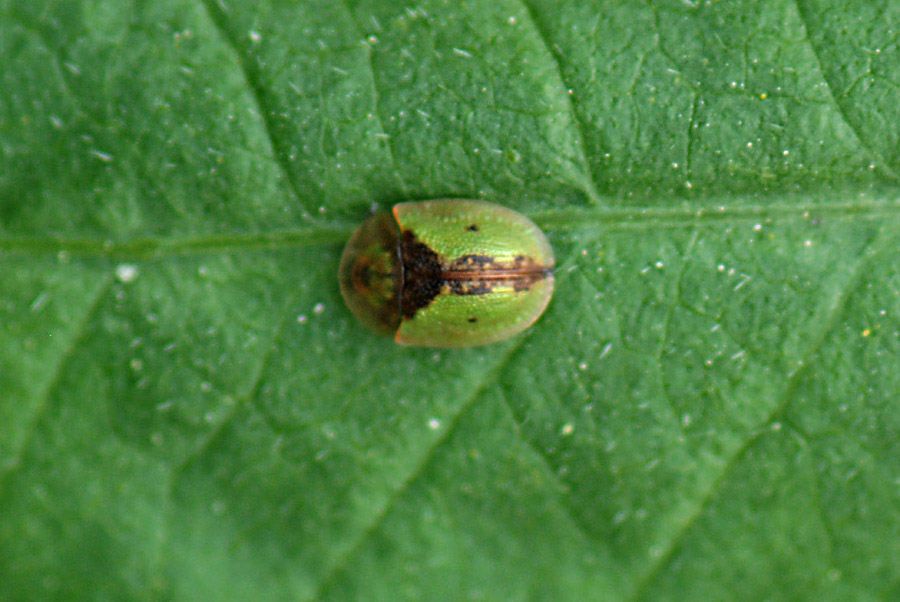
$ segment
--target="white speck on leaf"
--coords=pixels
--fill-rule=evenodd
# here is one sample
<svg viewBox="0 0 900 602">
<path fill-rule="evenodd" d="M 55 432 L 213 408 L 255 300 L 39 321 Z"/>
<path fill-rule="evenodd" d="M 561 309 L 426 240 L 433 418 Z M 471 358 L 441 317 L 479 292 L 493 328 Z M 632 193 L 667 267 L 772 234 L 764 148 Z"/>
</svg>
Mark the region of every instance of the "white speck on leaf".
<svg viewBox="0 0 900 602">
<path fill-rule="evenodd" d="M 104 162 L 108 163 L 113 161 L 114 157 L 110 154 L 96 149 L 93 149 L 89 151 L 92 156 Z"/>
<path fill-rule="evenodd" d="M 116 278 L 123 283 L 129 283 L 135 280 L 139 273 L 137 266 L 130 264 L 119 264 L 115 269 Z"/>
<path fill-rule="evenodd" d="M 30 306 L 30 311 L 37 312 L 41 310 L 46 304 L 49 298 L 48 292 L 43 292 L 36 297 Z"/>
<path fill-rule="evenodd" d="M 752 278 L 749 275 L 741 273 L 741 280 L 732 290 L 737 291 L 751 281 Z"/>
<path fill-rule="evenodd" d="M 612 347 L 612 343 L 607 343 L 601 352 L 600 357 L 599 355 L 598 359 L 602 359 L 607 356 L 610 352 Z"/>
</svg>

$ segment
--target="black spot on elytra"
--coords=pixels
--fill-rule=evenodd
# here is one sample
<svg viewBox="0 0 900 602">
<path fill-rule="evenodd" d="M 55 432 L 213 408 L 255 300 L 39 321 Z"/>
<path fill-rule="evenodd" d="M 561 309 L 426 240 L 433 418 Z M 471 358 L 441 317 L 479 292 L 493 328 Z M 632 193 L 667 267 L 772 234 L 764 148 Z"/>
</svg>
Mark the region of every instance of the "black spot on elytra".
<svg viewBox="0 0 900 602">
<path fill-rule="evenodd" d="M 466 228 L 466 230 L 471 232 L 475 232 L 479 231 L 479 229 L 478 225 L 473 223 Z"/>
<path fill-rule="evenodd" d="M 418 310 L 428 306 L 440 293 L 442 284 L 442 272 L 439 257 L 431 248 L 416 239 L 415 235 L 409 231 L 404 231 L 401 240 L 401 262 L 403 270 L 402 285 L 402 292 L 400 296 L 400 308 L 402 316 L 406 318 L 412 318 Z"/>
</svg>

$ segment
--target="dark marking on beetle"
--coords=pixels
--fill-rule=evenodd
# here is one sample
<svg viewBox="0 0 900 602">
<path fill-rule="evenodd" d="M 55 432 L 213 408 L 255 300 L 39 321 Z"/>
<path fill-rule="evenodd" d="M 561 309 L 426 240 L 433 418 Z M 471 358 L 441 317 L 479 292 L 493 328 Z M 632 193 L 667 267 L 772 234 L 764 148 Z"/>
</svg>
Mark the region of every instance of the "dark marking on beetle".
<svg viewBox="0 0 900 602">
<path fill-rule="evenodd" d="M 553 268 L 542 265 L 525 255 L 502 258 L 479 254 L 462 255 L 443 267 L 442 277 L 448 287 L 448 293 L 456 295 L 488 295 L 498 288 L 512 288 L 515 292 L 520 293 L 528 290 L 537 283 L 552 277 Z"/>
<path fill-rule="evenodd" d="M 467 321 L 470 323 L 476 323 L 478 320 L 478 318 L 474 316 L 470 316 Z"/>
<path fill-rule="evenodd" d="M 418 240 L 412 231 L 402 231 L 400 246 L 400 261 L 402 268 L 402 279 L 400 299 L 400 313 L 403 318 L 410 319 L 420 310 L 430 305 L 443 290 L 452 295 L 488 295 L 499 287 L 511 288 L 516 292 L 524 292 L 539 282 L 552 277 L 552 268 L 540 265 L 528 256 L 521 255 L 500 260 L 492 256 L 480 254 L 463 255 L 446 264 L 442 264 L 440 256 L 426 244 Z M 467 320 L 473 324 L 478 319 L 473 317 Z"/>
<path fill-rule="evenodd" d="M 479 272 L 491 270 L 496 262 L 495 258 L 491 256 L 478 254 L 470 254 L 468 255 L 463 255 L 455 259 L 447 268 L 447 272 Z"/>
<path fill-rule="evenodd" d="M 485 295 L 491 293 L 496 285 L 496 281 L 481 280 L 473 279 L 466 280 L 452 279 L 448 279 L 447 282 L 451 294 L 458 295 Z"/>
<path fill-rule="evenodd" d="M 402 269 L 402 285 L 400 297 L 400 306 L 401 315 L 405 318 L 412 318 L 418 310 L 428 306 L 440 293 L 443 281 L 441 263 L 437 254 L 427 245 L 419 241 L 412 232 L 407 230 L 402 233 L 400 248 L 400 254 Z"/>
<path fill-rule="evenodd" d="M 467 231 L 472 232 L 477 232 L 480 230 L 479 229 L 478 225 L 473 223 L 466 228 Z"/>
<path fill-rule="evenodd" d="M 552 268 L 543 268 L 539 270 L 534 270 L 524 271 L 520 273 L 519 277 L 512 279 L 513 289 L 517 292 L 523 292 L 529 290 L 532 286 L 541 281 L 552 278 Z"/>
</svg>

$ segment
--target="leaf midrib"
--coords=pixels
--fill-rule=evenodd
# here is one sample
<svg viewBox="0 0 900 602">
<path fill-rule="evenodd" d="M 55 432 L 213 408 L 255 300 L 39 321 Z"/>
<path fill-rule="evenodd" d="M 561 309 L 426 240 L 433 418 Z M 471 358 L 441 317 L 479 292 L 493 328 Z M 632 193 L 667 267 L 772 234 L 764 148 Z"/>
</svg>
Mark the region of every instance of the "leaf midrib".
<svg viewBox="0 0 900 602">
<path fill-rule="evenodd" d="M 856 200 L 843 202 L 823 202 L 792 205 L 778 203 L 770 205 L 712 206 L 703 208 L 681 207 L 672 208 L 650 207 L 609 208 L 595 207 L 552 209 L 532 214 L 535 222 L 550 233 L 595 228 L 610 232 L 638 229 L 646 231 L 700 228 L 710 224 L 725 223 L 732 225 L 771 221 L 788 222 L 830 218 L 838 220 L 869 220 L 900 216 L 900 202 L 884 200 Z M 262 232 L 213 234 L 176 237 L 143 237 L 119 241 L 97 238 L 71 238 L 51 236 L 16 236 L 0 237 L 0 253 L 45 254 L 63 254 L 70 258 L 85 257 L 132 261 L 156 260 L 184 256 L 227 254 L 244 251 L 295 249 L 342 244 L 358 224 L 291 229 Z"/>
</svg>

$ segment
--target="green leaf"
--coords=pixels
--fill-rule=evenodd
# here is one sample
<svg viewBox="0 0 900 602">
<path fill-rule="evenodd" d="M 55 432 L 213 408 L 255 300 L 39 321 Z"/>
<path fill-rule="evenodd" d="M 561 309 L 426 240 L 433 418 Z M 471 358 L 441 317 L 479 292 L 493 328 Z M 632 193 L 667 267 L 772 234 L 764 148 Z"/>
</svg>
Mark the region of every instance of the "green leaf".
<svg viewBox="0 0 900 602">
<path fill-rule="evenodd" d="M 222 1 L 0 0 L 0 600 L 896 600 L 900 594 L 900 319 L 900 96 L 900 3 L 886 1 L 849 5 L 829 0 L 778 2 L 424 0 L 410 5 L 382 0 Z M 362 329 L 342 303 L 335 274 L 343 243 L 373 205 L 440 197 L 484 198 L 532 215 L 546 230 L 558 255 L 557 293 L 547 313 L 529 332 L 504 344 L 455 352 L 399 347 Z"/>
</svg>

